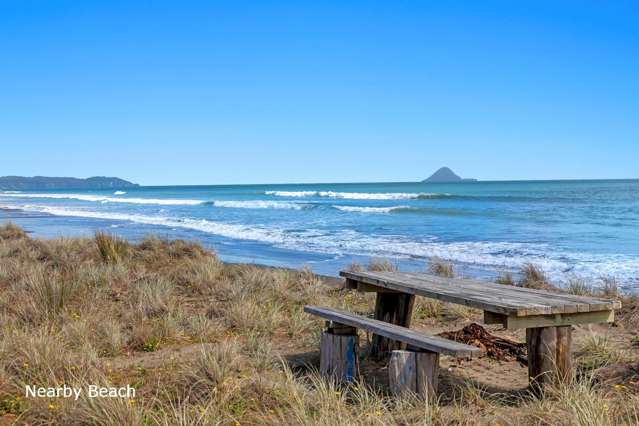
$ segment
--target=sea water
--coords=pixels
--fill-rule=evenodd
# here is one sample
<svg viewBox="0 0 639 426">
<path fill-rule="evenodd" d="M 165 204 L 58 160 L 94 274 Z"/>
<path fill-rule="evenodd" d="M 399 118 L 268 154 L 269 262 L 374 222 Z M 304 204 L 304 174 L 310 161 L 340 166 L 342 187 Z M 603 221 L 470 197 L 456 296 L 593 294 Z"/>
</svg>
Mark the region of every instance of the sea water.
<svg viewBox="0 0 639 426">
<path fill-rule="evenodd" d="M 539 181 L 436 183 L 375 183 L 144 187 L 121 190 L 0 192 L 0 221 L 11 220 L 41 237 L 87 235 L 102 230 L 136 241 L 152 233 L 164 238 L 196 240 L 215 250 L 223 260 L 291 267 L 309 267 L 319 273 L 333 275 L 353 262 L 367 263 L 371 258 L 387 258 L 405 270 L 425 270 L 433 257 L 452 262 L 461 275 L 491 278 L 503 272 L 516 272 L 527 263 L 537 264 L 554 281 L 561 284 L 573 279 L 583 279 L 593 286 L 603 277 L 616 277 L 623 288 L 639 288 L 639 180 L 597 181 Z"/>
</svg>

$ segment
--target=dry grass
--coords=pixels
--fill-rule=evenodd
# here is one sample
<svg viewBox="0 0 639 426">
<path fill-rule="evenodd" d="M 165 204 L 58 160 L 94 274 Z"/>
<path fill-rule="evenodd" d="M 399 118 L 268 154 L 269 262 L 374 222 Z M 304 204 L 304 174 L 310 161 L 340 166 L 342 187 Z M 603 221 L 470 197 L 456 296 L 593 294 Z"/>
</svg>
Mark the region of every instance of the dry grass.
<svg viewBox="0 0 639 426">
<path fill-rule="evenodd" d="M 527 288 L 547 290 L 553 290 L 555 289 L 553 285 L 551 285 L 545 274 L 543 270 L 537 266 L 531 263 L 527 263 L 522 267 L 521 272 L 521 277 L 517 284 L 522 287 Z"/>
<path fill-rule="evenodd" d="M 592 295 L 593 291 L 591 287 L 587 285 L 585 281 L 580 279 L 571 279 L 568 283 L 566 290 L 568 293 L 580 296 L 585 296 Z"/>
<path fill-rule="evenodd" d="M 452 263 L 443 260 L 438 258 L 433 258 L 430 262 L 428 266 L 428 271 L 432 274 L 444 277 L 451 278 L 455 276 L 453 267 Z"/>
<path fill-rule="evenodd" d="M 514 281 L 512 273 L 508 272 L 503 272 L 500 276 L 499 275 L 495 281 L 496 283 L 506 285 L 515 285 L 515 281 Z"/>
<path fill-rule="evenodd" d="M 34 240 L 14 225 L 0 227 L 0 403 L 0 422 L 24 424 L 66 424 L 223 425 L 246 424 L 356 425 L 409 424 L 441 425 L 464 424 L 630 424 L 638 419 L 636 395 L 612 395 L 594 386 L 576 383 L 570 388 L 558 389 L 544 400 L 504 398 L 465 382 L 443 400 L 425 401 L 409 396 L 391 397 L 385 389 L 363 381 L 344 388 L 322 379 L 311 369 L 292 369 L 286 357 L 291 354 L 316 353 L 322 322 L 302 313 L 304 304 L 332 306 L 366 314 L 373 309 L 374 295 L 345 291 L 324 285 L 311 271 L 294 271 L 225 264 L 197 244 L 151 237 L 136 245 L 104 234 L 96 234 L 95 238 Z M 138 390 L 135 400 L 117 398 L 43 399 L 24 398 L 24 384 L 66 384 L 83 387 L 90 383 L 112 386 L 131 384 Z M 467 318 L 475 312 L 418 297 L 415 307 L 415 320 L 442 325 L 452 318 Z M 585 371 L 621 359 L 613 344 L 602 337 L 594 337 L 582 346 L 579 361 Z M 367 266 L 372 270 L 396 270 L 396 266 L 386 260 L 374 260 Z M 448 277 L 453 270 L 444 265 L 432 271 Z M 531 269 L 526 279 L 537 282 L 544 277 Z"/>
<path fill-rule="evenodd" d="M 384 258 L 377 259 L 371 259 L 367 267 L 367 271 L 384 272 L 391 272 L 397 270 L 397 266 L 388 259 Z"/>
</svg>

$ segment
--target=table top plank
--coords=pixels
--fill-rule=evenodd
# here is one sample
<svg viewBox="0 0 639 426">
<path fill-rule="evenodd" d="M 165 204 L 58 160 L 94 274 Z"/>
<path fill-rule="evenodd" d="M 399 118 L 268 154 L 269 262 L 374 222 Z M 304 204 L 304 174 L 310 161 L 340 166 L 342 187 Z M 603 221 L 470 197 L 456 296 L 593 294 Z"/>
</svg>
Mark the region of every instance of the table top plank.
<svg viewBox="0 0 639 426">
<path fill-rule="evenodd" d="M 541 290 L 531 289 L 466 279 L 440 277 L 424 273 L 404 272 L 358 272 L 342 271 L 340 275 L 347 278 L 375 286 L 464 305 L 483 310 L 509 315 L 521 316 L 589 312 L 619 309 L 621 305 L 619 301 L 590 297 L 556 293 Z"/>
</svg>

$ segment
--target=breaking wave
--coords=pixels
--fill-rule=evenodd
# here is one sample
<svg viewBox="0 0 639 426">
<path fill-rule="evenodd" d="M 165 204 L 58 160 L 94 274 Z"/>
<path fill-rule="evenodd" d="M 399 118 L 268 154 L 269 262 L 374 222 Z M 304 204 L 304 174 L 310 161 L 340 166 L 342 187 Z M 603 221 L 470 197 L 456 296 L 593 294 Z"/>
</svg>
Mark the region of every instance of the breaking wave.
<svg viewBox="0 0 639 426">
<path fill-rule="evenodd" d="M 2 197 L 25 198 L 65 199 L 70 199 L 89 202 L 112 203 L 146 204 L 155 205 L 198 205 L 203 203 L 203 200 L 176 199 L 163 199 L 141 198 L 119 198 L 107 196 L 80 194 L 67 194 L 45 193 L 9 193 L 9 194 L 3 192 Z"/>
<path fill-rule="evenodd" d="M 265 195 L 284 197 L 296 197 L 300 198 L 307 197 L 322 197 L 340 199 L 367 200 L 389 200 L 412 199 L 422 199 L 444 197 L 449 197 L 451 194 L 419 193 L 372 193 L 350 192 L 318 191 L 265 191 Z"/>
<path fill-rule="evenodd" d="M 280 201 L 256 200 L 237 201 L 231 200 L 226 201 L 213 201 L 206 204 L 210 204 L 216 207 L 251 209 L 288 209 L 299 210 L 312 207 L 313 205 L 309 203 L 300 203 Z"/>
<path fill-rule="evenodd" d="M 398 210 L 409 209 L 409 206 L 403 206 L 381 207 L 371 207 L 349 206 L 343 206 L 335 205 L 331 207 L 346 212 L 369 213 L 390 213 Z"/>
<path fill-rule="evenodd" d="M 558 250 L 546 244 L 538 243 L 494 242 L 445 242 L 433 237 L 423 236 L 416 238 L 394 235 L 367 234 L 349 229 L 329 231 L 318 229 L 288 229 L 274 226 L 227 223 L 205 219 L 183 218 L 112 212 L 100 212 L 60 207 L 27 205 L 19 207 L 24 210 L 40 212 L 58 216 L 70 216 L 131 222 L 150 225 L 189 229 L 233 239 L 256 241 L 291 250 L 340 255 L 387 256 L 387 257 L 425 259 L 437 257 L 452 262 L 486 267 L 496 270 L 515 270 L 530 262 L 538 265 L 546 271 L 551 279 L 562 282 L 571 277 L 594 277 L 613 275 L 626 282 L 638 282 L 639 259 L 628 255 L 594 254 Z"/>
</svg>

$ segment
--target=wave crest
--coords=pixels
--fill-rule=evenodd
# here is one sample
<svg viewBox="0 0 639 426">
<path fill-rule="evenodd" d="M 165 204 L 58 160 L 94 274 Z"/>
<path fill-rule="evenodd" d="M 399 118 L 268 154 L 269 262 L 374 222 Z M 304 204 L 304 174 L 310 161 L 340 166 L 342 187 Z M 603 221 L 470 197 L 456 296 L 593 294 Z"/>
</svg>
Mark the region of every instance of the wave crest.
<svg viewBox="0 0 639 426">
<path fill-rule="evenodd" d="M 89 202 L 112 203 L 148 204 L 155 205 L 198 205 L 203 203 L 203 200 L 174 199 L 163 199 L 141 198 L 119 198 L 107 196 L 80 194 L 76 194 L 36 193 L 32 194 L 18 193 L 2 193 L 2 197 L 25 198 L 37 198 L 60 199 L 70 199 Z"/>
<path fill-rule="evenodd" d="M 295 197 L 299 198 L 308 197 L 320 197 L 340 199 L 367 200 L 388 200 L 411 199 L 419 199 L 443 197 L 449 196 L 451 194 L 417 193 L 373 193 L 351 192 L 319 191 L 265 191 L 265 195 L 284 197 Z"/>
<path fill-rule="evenodd" d="M 232 208 L 255 209 L 287 209 L 300 210 L 312 206 L 308 203 L 300 203 L 280 201 L 258 200 L 249 200 L 241 201 L 229 200 L 227 201 L 212 201 L 210 204 L 216 207 Z"/>
<path fill-rule="evenodd" d="M 368 213 L 383 213 L 381 214 L 390 213 L 394 211 L 410 208 L 407 206 L 403 206 L 381 207 L 373 207 L 351 206 L 343 206 L 335 205 L 331 207 L 345 212 Z"/>
</svg>

